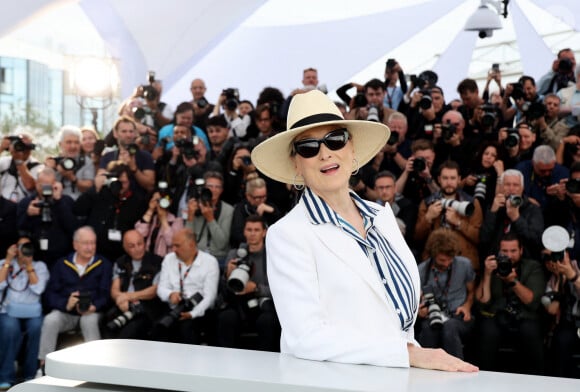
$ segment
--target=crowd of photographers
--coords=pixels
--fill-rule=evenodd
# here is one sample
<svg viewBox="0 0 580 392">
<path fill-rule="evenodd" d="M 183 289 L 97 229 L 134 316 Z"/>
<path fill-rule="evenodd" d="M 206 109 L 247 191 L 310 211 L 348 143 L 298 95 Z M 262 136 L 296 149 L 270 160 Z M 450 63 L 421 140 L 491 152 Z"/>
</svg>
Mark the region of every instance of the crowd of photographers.
<svg viewBox="0 0 580 392">
<path fill-rule="evenodd" d="M 227 87 L 211 105 L 203 79 L 191 81 L 191 98 L 173 109 L 162 101 L 162 86 L 153 73 L 122 105 L 112 130 L 102 138 L 93 129 L 63 126 L 58 137 L 58 153 L 37 161 L 38 147 L 27 133 L 3 137 L 0 161 L 0 254 L 7 256 L 0 264 L 0 336 L 15 336 L 11 350 L 0 355 L 0 385 L 15 383 L 14 361 L 25 330 L 28 339 L 22 377 L 33 377 L 34 363 L 56 347 L 58 333 L 80 326 L 85 340 L 116 336 L 277 350 L 280 329 L 268 286 L 264 245 L 265 230 L 294 206 L 300 191 L 261 175 L 252 164 L 250 153 L 255 145 L 285 128 L 285 114 L 293 96 L 322 86 L 315 68 L 303 71 L 302 85 L 285 98 L 280 90 L 266 86 L 255 103 L 241 99 L 239 90 Z M 384 80 L 372 79 L 363 85 L 349 83 L 336 90 L 343 102 L 336 102 L 346 118 L 385 122 L 391 129 L 391 138 L 375 158 L 353 175 L 350 185 L 359 196 L 390 206 L 420 266 L 423 302 L 416 327 L 418 341 L 428 347 L 442 347 L 456 356 L 466 357 L 487 370 L 497 370 L 497 349 L 509 346 L 521 359 L 517 371 L 579 377 L 573 358 L 580 344 L 580 283 L 577 259 L 580 246 L 574 240 L 580 232 L 580 74 L 571 49 L 560 50 L 549 72 L 537 84 L 532 76 L 522 76 L 517 83 L 503 84 L 499 64 L 492 64 L 482 93 L 473 79 L 465 79 L 456 87 L 461 99 L 447 102 L 436 73 L 428 70 L 407 80 L 401 65 L 394 59 L 387 61 Z M 564 253 L 542 242 L 544 230 L 554 225 L 563 227 L 567 241 Z M 249 343 L 239 337 L 250 331 L 258 337 Z"/>
</svg>

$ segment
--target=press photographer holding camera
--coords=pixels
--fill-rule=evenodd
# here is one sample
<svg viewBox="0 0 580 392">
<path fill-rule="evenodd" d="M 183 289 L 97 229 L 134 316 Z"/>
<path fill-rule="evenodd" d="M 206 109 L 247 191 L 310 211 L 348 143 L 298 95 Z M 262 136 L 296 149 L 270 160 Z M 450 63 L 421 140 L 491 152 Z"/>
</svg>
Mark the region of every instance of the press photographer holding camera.
<svg viewBox="0 0 580 392">
<path fill-rule="evenodd" d="M 63 188 L 61 183 L 56 180 L 56 172 L 49 167 L 45 167 L 39 172 L 36 184 L 36 191 L 20 201 L 17 207 L 17 224 L 18 230 L 29 234 L 35 245 L 35 257 L 44 261 L 50 268 L 56 260 L 71 251 L 71 240 L 74 232 L 79 225 L 76 217 L 73 213 L 74 202 L 71 197 L 62 194 Z"/>
<path fill-rule="evenodd" d="M 130 187 L 133 192 L 139 193 L 143 196 L 149 192 L 153 191 L 155 184 L 155 167 L 150 153 L 142 150 L 136 145 L 137 133 L 136 123 L 129 117 L 123 116 L 116 120 L 113 129 L 113 134 L 117 142 L 117 150 L 111 151 L 102 156 L 100 162 L 100 166 L 95 177 L 95 186 L 99 191 L 106 178 L 102 176 L 106 171 L 107 165 L 112 161 L 122 160 L 128 166 L 129 172 Z"/>
<path fill-rule="evenodd" d="M 580 372 L 574 364 L 573 355 L 580 347 L 580 269 L 576 260 L 571 257 L 568 249 L 559 252 L 555 252 L 547 248 L 542 251 L 542 257 L 545 267 L 550 273 L 545 292 L 541 299 L 542 304 L 549 315 L 553 316 L 552 337 L 548 344 L 549 353 L 548 374 L 552 376 L 579 378 Z M 557 226 L 552 226 L 561 230 L 564 241 L 569 242 L 569 235 L 564 228 Z"/>
<path fill-rule="evenodd" d="M 227 88 L 222 91 L 214 108 L 211 117 L 218 117 L 223 109 L 223 115 L 227 122 L 227 127 L 230 131 L 230 136 L 237 138 L 244 138 L 246 135 L 248 126 L 251 124 L 251 118 L 249 114 L 244 114 L 242 115 L 238 114 L 238 108 L 240 100 L 239 91 L 237 88 Z M 209 123 L 207 123 L 207 128 L 209 128 Z M 208 133 L 209 136 L 209 129 L 207 129 Z"/>
<path fill-rule="evenodd" d="M 463 256 L 469 259 L 476 270 L 479 266 L 479 259 L 477 249 L 479 241 L 479 230 L 482 220 L 482 212 L 479 200 L 475 199 L 459 189 L 461 178 L 458 164 L 453 161 L 447 161 L 440 166 L 438 180 L 441 190 L 423 199 L 419 206 L 414 238 L 417 243 L 421 243 L 427 239 L 431 232 L 440 227 L 446 227 L 451 229 L 457 234 L 458 240 L 457 246 Z M 423 251 L 425 258 L 428 255 Z"/>
<path fill-rule="evenodd" d="M 418 265 L 421 282 L 424 303 L 419 309 L 420 325 L 418 340 L 422 347 L 437 348 L 443 348 L 446 352 L 459 358 L 464 359 L 463 351 L 464 341 L 473 328 L 474 322 L 471 309 L 474 301 L 475 283 L 475 272 L 471 265 L 471 261 L 465 257 L 459 255 L 457 234 L 447 228 L 441 228 L 434 230 L 430 235 L 425 246 L 429 258 Z"/>
<path fill-rule="evenodd" d="M 396 182 L 396 193 L 401 194 L 410 199 L 416 206 L 426 197 L 439 190 L 439 186 L 433 179 L 434 172 L 433 165 L 436 157 L 433 144 L 430 140 L 418 139 L 411 144 L 412 155 L 407 160 L 406 166 Z"/>
<path fill-rule="evenodd" d="M 0 192 L 4 198 L 14 203 L 17 203 L 34 191 L 36 181 L 38 174 L 43 166 L 31 155 L 36 146 L 33 142 L 32 136 L 26 133 L 21 133 L 17 135 L 3 137 L 0 148 L 0 151 L 8 151 L 10 156 L 0 157 Z"/>
<path fill-rule="evenodd" d="M 544 292 L 545 280 L 542 267 L 536 259 L 523 258 L 524 250 L 519 237 L 512 232 L 501 237 L 498 255 L 491 254 L 485 258 L 481 280 L 476 290 L 476 300 L 481 304 L 478 337 L 480 355 L 479 366 L 485 370 L 497 370 L 497 355 L 501 341 L 515 342 L 521 368 L 520 373 L 543 375 L 544 364 L 543 341 L 543 333 L 539 315 L 540 298 Z"/>
<path fill-rule="evenodd" d="M 90 226 L 83 226 L 76 230 L 73 237 L 73 244 L 74 252 L 60 258 L 51 269 L 51 275 L 45 293 L 45 305 L 49 312 L 44 319 L 42 329 L 39 354 L 40 366 L 44 371 L 44 362 L 47 355 L 56 349 L 58 333 L 76 329 L 79 325 L 85 341 L 97 340 L 101 338 L 99 327 L 99 322 L 101 315 L 109 301 L 112 272 L 112 265 L 106 258 L 96 253 L 97 239 L 95 232 Z"/>
<path fill-rule="evenodd" d="M 157 190 L 151 197 L 149 201 L 148 208 L 140 220 L 135 223 L 135 230 L 145 238 L 145 249 L 150 252 L 163 257 L 171 251 L 171 245 L 172 239 L 176 232 L 180 231 L 184 225 L 182 217 L 177 217 L 169 211 L 172 201 L 171 194 L 167 182 L 161 181 L 158 184 Z"/>
<path fill-rule="evenodd" d="M 95 174 L 95 168 L 91 159 L 87 159 L 84 154 L 81 154 L 81 144 L 82 134 L 80 128 L 70 125 L 66 125 L 61 128 L 59 142 L 60 155 L 55 157 L 48 157 L 45 161 L 45 165 L 55 170 L 57 180 L 63 184 L 63 194 L 70 196 L 74 201 L 84 192 L 93 186 Z"/>
<path fill-rule="evenodd" d="M 451 108 L 445 102 L 443 91 L 441 87 L 436 85 L 431 85 L 421 77 L 417 77 L 411 85 L 415 88 L 405 112 L 408 118 L 410 133 L 409 137 L 414 140 L 422 138 L 433 140 L 434 132 L 434 126 L 441 123 L 443 115 Z M 415 86 L 414 83 L 419 83 L 419 86 Z"/>
<path fill-rule="evenodd" d="M 196 192 L 188 192 L 188 213 L 185 227 L 191 229 L 195 234 L 197 247 L 215 257 L 222 267 L 225 262 L 225 258 L 229 248 L 230 235 L 233 216 L 233 207 L 220 199 L 223 189 L 223 176 L 221 172 L 213 171 L 208 171 L 203 176 L 203 181 Z"/>
<path fill-rule="evenodd" d="M 540 94 L 556 93 L 560 90 L 575 84 L 576 80 L 575 75 L 576 62 L 574 52 L 569 47 L 561 50 L 557 53 L 557 58 L 553 61 L 551 69 L 542 77 L 538 83 L 538 90 Z"/>
<path fill-rule="evenodd" d="M 508 169 L 499 177 L 494 200 L 490 208 L 486 212 L 480 230 L 480 255 L 484 258 L 491 252 L 495 254 L 499 249 L 500 239 L 504 233 L 513 233 L 517 235 L 527 257 L 539 258 L 541 234 L 544 228 L 544 221 L 542 210 L 536 205 L 532 203 L 523 195 L 524 189 L 524 179 L 522 173 L 514 169 Z"/>
<path fill-rule="evenodd" d="M 155 324 L 152 335 L 155 340 L 170 341 L 178 343 L 200 344 L 200 333 L 203 327 L 203 318 L 207 311 L 213 307 L 217 295 L 219 276 L 219 268 L 216 258 L 207 253 L 198 249 L 194 232 L 189 229 L 184 229 L 173 236 L 173 252 L 165 256 L 162 263 L 160 278 L 156 293 L 162 301 L 169 304 L 171 311 Z"/>
<path fill-rule="evenodd" d="M 123 236 L 123 248 L 126 253 L 116 260 L 113 269 L 113 277 L 110 295 L 116 305 L 107 312 L 107 333 L 112 337 L 127 339 L 148 339 L 154 322 L 166 308 L 157 297 L 157 287 L 161 267 L 162 257 L 147 251 L 144 237 L 136 230 L 128 230 Z"/>
<path fill-rule="evenodd" d="M 121 161 L 111 161 L 107 167 L 107 171 L 101 173 L 99 178 L 95 180 L 96 185 L 79 197 L 74 205 L 74 213 L 86 224 L 92 227 L 96 231 L 98 248 L 102 254 L 110 260 L 115 260 L 123 254 L 122 241 L 122 233 L 134 228 L 135 223 L 143 214 L 147 207 L 147 201 L 143 195 L 130 189 L 130 168 Z"/>
<path fill-rule="evenodd" d="M 0 388 L 6 388 L 17 383 L 14 363 L 22 350 L 24 357 L 22 373 L 24 380 L 34 379 L 36 373 L 39 344 L 42 322 L 42 311 L 41 296 L 49 279 L 49 272 L 44 262 L 33 260 L 34 248 L 30 238 L 21 236 L 17 242 L 10 245 L 6 253 L 6 257 L 0 261 L 0 332 L 0 347 Z M 25 340 L 25 347 L 21 347 Z M 26 334 L 26 340 L 22 339 Z"/>
<path fill-rule="evenodd" d="M 357 100 L 358 94 L 353 98 L 354 106 L 346 115 L 346 119 L 359 120 L 363 120 L 379 122 L 386 124 L 389 116 L 394 110 L 383 106 L 383 102 L 385 97 L 385 83 L 378 79 L 371 79 L 364 85 L 363 90 L 364 100 Z"/>
<path fill-rule="evenodd" d="M 270 291 L 266 271 L 266 263 L 265 240 L 267 229 L 264 219 L 258 215 L 249 215 L 245 220 L 243 231 L 245 242 L 230 251 L 226 259 L 228 260 L 224 274 L 225 282 L 221 295 L 224 301 L 217 316 L 217 342 L 220 347 L 239 347 L 240 332 L 249 330 L 257 332 L 258 336 L 256 350 L 279 352 L 280 332 L 280 326 Z"/>
</svg>

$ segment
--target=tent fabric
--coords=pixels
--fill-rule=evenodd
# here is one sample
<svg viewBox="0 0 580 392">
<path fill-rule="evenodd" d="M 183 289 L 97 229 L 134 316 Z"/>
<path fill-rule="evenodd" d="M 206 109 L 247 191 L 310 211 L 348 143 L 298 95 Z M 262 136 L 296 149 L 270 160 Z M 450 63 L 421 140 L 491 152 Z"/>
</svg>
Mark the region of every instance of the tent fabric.
<svg viewBox="0 0 580 392">
<path fill-rule="evenodd" d="M 436 69 L 448 99 L 453 98 L 457 82 L 467 76 L 484 75 L 492 62 L 501 62 L 501 54 L 512 53 L 505 61 L 510 75 L 525 73 L 538 78 L 549 69 L 555 52 L 567 46 L 579 51 L 580 2 L 573 0 L 511 0 L 508 19 L 501 19 L 505 29 L 496 32 L 491 39 L 479 40 L 476 32 L 462 31 L 466 19 L 480 5 L 480 0 L 359 0 L 355 3 L 345 0 L 293 0 L 291 4 L 283 0 L 168 0 L 161 2 L 144 2 L 140 0 L 29 0 L 4 9 L 0 16 L 0 55 L 38 56 L 46 50 L 56 56 L 81 55 L 111 56 L 118 60 L 123 96 L 129 95 L 135 86 L 144 83 L 146 70 L 154 70 L 164 83 L 164 99 L 174 104 L 190 98 L 189 83 L 198 76 L 206 81 L 209 99 L 214 102 L 222 88 L 238 87 L 243 98 L 254 100 L 264 86 L 278 87 L 286 94 L 300 85 L 303 68 L 314 67 L 319 70 L 319 78 L 331 91 L 348 81 L 363 83 L 372 77 L 383 77 L 384 63 L 388 57 L 400 58 L 406 73 L 418 73 L 427 68 Z M 418 42 L 414 39 L 434 27 L 440 32 Z M 553 32 L 570 31 L 567 37 L 555 40 L 548 37 Z M 76 20 L 64 19 L 64 9 L 75 10 Z M 89 37 L 83 42 L 84 34 L 99 37 L 103 43 L 97 46 Z M 292 20 L 280 24 L 288 10 L 295 12 Z M 39 32 L 32 29 L 36 25 L 44 29 Z M 14 42 L 23 44 L 14 51 Z M 23 51 L 28 47 L 34 49 L 28 54 Z M 442 41 L 449 45 L 440 48 Z"/>
</svg>

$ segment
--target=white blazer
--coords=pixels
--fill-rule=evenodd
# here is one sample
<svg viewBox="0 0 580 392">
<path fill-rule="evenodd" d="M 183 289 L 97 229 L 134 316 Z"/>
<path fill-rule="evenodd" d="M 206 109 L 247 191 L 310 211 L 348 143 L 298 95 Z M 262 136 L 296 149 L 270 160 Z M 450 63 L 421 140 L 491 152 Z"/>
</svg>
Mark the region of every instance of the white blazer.
<svg viewBox="0 0 580 392">
<path fill-rule="evenodd" d="M 267 230 L 267 273 L 270 287 L 282 328 L 281 352 L 292 354 L 299 358 L 381 366 L 409 367 L 407 343 L 419 344 L 414 340 L 413 327 L 407 332 L 402 331 L 395 309 L 387 294 L 378 274 L 355 240 L 338 228 L 330 224 L 313 225 L 310 221 L 303 200 L 284 217 Z M 420 289 L 420 282 L 416 262 L 399 229 L 391 208 L 369 203 L 379 210 L 375 223 L 376 228 L 384 235 L 405 263 L 413 280 L 418 304 Z"/>
</svg>

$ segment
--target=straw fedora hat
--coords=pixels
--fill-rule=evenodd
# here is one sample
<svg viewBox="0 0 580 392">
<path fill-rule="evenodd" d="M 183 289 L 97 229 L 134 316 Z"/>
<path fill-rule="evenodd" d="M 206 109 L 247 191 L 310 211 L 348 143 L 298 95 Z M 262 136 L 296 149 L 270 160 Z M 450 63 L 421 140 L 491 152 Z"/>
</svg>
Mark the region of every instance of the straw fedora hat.
<svg viewBox="0 0 580 392">
<path fill-rule="evenodd" d="M 325 94 L 317 90 L 312 91 L 294 96 L 289 107 L 286 131 L 279 133 L 257 145 L 252 152 L 251 157 L 254 164 L 262 173 L 275 180 L 285 183 L 298 185 L 303 184 L 301 175 L 296 178 L 295 166 L 291 157 L 292 143 L 297 136 L 308 129 L 324 125 L 339 125 L 347 128 L 351 136 L 356 160 L 360 166 L 364 165 L 376 155 L 385 145 L 390 135 L 390 129 L 382 123 L 359 120 L 345 120 L 338 108 Z"/>
</svg>

